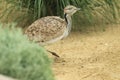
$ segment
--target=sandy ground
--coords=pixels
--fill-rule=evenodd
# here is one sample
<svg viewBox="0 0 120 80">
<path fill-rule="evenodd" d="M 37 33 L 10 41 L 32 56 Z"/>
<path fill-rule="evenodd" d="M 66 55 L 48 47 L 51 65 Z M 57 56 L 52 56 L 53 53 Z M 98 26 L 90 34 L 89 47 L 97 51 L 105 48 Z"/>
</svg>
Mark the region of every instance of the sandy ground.
<svg viewBox="0 0 120 80">
<path fill-rule="evenodd" d="M 120 25 L 108 25 L 110 26 L 106 28 L 106 31 L 98 31 L 80 32 L 72 32 L 69 37 L 61 41 L 57 42 L 52 45 L 47 46 L 48 49 L 56 52 L 62 57 L 60 58 L 54 58 L 53 56 L 54 61 L 53 65 L 53 69 L 55 76 L 56 80 L 120 80 Z"/>
<path fill-rule="evenodd" d="M 54 62 L 53 63 L 53 68 L 52 68 L 55 75 L 56 80 L 120 80 L 120 41 L 120 25 L 108 25 L 105 31 L 91 30 L 84 32 L 72 32 L 70 35 L 70 36 L 63 40 L 55 43 L 46 47 L 46 48 L 59 54 L 60 58 L 55 58 L 54 56 L 50 55 Z M 0 75 L 0 80 L 14 80 L 2 75 Z"/>
</svg>

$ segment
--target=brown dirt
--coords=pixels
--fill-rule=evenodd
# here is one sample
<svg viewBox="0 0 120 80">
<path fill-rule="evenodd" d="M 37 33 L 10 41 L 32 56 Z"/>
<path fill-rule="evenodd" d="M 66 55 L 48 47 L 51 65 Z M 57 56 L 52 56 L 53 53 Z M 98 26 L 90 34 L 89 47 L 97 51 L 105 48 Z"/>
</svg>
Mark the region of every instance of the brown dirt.
<svg viewBox="0 0 120 80">
<path fill-rule="evenodd" d="M 62 57 L 60 58 L 53 58 L 54 60 L 53 69 L 55 76 L 56 80 L 120 80 L 120 42 L 120 25 L 109 25 L 106 29 L 106 31 L 96 31 L 98 32 L 89 31 L 88 33 L 78 32 L 72 32 L 69 37 L 52 45 L 47 46 L 47 47 L 49 50 L 57 52 Z"/>
</svg>

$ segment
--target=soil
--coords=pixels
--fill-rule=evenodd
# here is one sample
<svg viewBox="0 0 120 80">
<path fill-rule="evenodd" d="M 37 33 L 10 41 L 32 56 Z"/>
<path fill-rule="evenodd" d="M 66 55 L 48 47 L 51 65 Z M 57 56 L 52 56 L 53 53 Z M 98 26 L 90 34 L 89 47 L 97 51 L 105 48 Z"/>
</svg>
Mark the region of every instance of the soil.
<svg viewBox="0 0 120 80">
<path fill-rule="evenodd" d="M 54 60 L 53 65 L 53 69 L 55 76 L 56 80 L 120 80 L 120 25 L 108 25 L 104 31 L 92 31 L 94 30 L 83 32 L 73 32 L 65 39 L 48 46 L 46 46 L 46 48 L 59 54 L 60 58 L 56 58 L 50 55 Z"/>
<path fill-rule="evenodd" d="M 120 80 L 120 41 L 120 25 L 110 25 L 105 27 L 105 30 L 101 31 L 99 28 L 98 30 L 88 29 L 88 31 L 81 31 L 83 32 L 75 31 L 75 32 L 73 31 L 66 39 L 62 40 L 50 45 L 46 46 L 46 48 L 59 54 L 60 58 L 57 58 L 51 55 L 50 56 L 51 59 L 53 59 L 53 64 L 52 68 L 55 76 L 55 80 Z M 0 80 L 14 80 L 7 77 L 0 75 Z"/>
</svg>

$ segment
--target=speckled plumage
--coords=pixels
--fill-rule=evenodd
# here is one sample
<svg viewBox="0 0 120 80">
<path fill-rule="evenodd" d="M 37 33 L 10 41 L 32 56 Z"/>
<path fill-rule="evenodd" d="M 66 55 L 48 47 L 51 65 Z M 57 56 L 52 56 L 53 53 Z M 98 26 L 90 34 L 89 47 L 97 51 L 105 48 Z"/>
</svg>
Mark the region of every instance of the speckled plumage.
<svg viewBox="0 0 120 80">
<path fill-rule="evenodd" d="M 27 35 L 30 40 L 34 40 L 36 42 L 40 42 L 38 43 L 43 44 L 51 40 L 63 35 L 64 32 L 66 28 L 66 24 L 67 25 L 65 21 L 59 17 L 55 16 L 46 16 L 48 17 L 44 17 L 37 20 L 33 23 L 25 30 L 25 34 L 27 34 Z"/>
<path fill-rule="evenodd" d="M 50 16 L 44 17 L 40 19 L 37 20 L 33 23 L 25 30 L 25 34 L 27 35 L 29 39 L 38 43 L 41 45 L 46 45 L 52 43 L 53 43 L 66 37 L 67 37 L 71 30 L 72 23 L 71 16 L 77 11 L 81 9 L 79 8 L 74 7 L 76 6 L 69 5 L 64 8 L 65 20 L 60 18 L 61 17 L 54 16 Z M 55 56 L 58 57 L 60 56 L 58 55 L 54 52 L 52 52 L 48 50 L 47 51 L 49 52 Z"/>
<path fill-rule="evenodd" d="M 62 39 L 65 37 L 67 37 L 71 29 L 72 22 L 71 17 L 75 12 L 79 10 L 79 8 L 77 8 L 71 5 L 67 6 L 64 8 L 65 20 L 59 17 L 55 16 L 49 16 L 41 18 L 37 20 L 33 23 L 25 30 L 25 34 L 27 35 L 29 39 L 34 41 L 42 45 L 46 45 Z"/>
</svg>

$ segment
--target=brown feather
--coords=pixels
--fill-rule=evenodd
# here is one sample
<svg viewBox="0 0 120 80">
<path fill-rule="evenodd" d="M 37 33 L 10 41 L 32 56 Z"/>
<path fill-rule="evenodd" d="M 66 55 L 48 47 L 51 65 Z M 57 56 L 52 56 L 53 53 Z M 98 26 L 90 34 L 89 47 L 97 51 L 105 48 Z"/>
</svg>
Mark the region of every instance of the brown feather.
<svg viewBox="0 0 120 80">
<path fill-rule="evenodd" d="M 64 19 L 59 18 L 61 17 L 53 16 L 46 16 L 48 17 L 44 17 L 42 18 L 37 20 L 33 23 L 25 30 L 25 34 L 27 35 L 30 40 L 33 40 L 40 43 L 44 43 L 51 40 L 56 38 L 62 35 L 63 35 L 63 34 L 65 30 L 67 25 Z"/>
</svg>

